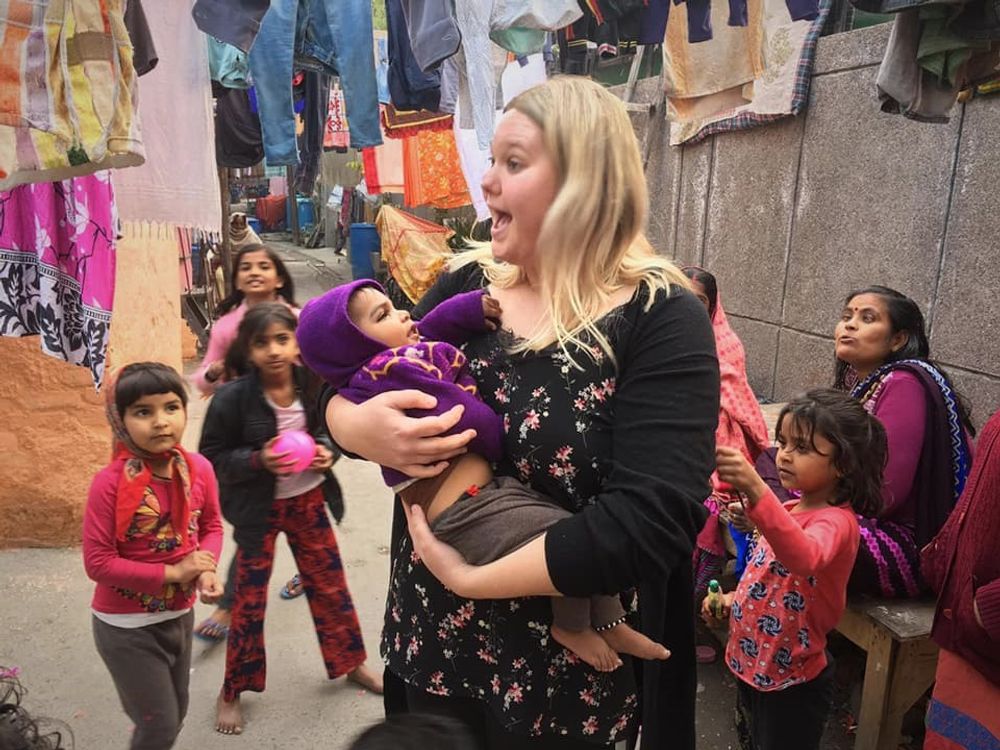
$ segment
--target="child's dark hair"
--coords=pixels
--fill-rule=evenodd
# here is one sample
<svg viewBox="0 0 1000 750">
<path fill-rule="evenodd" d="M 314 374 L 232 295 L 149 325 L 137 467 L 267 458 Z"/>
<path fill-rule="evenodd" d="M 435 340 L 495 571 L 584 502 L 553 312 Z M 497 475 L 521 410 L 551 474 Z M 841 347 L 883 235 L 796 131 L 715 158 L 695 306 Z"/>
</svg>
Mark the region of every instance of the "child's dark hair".
<svg viewBox="0 0 1000 750">
<path fill-rule="evenodd" d="M 294 332 L 297 326 L 297 318 L 286 305 L 279 303 L 262 303 L 252 307 L 247 311 L 239 325 L 236 338 L 224 357 L 225 370 L 229 379 L 244 375 L 251 371 L 250 352 L 254 339 L 264 333 L 269 326 L 275 323 L 282 325 Z"/>
<path fill-rule="evenodd" d="M 186 408 L 188 399 L 187 388 L 181 376 L 170 366 L 156 362 L 139 362 L 126 365 L 119 375 L 115 392 L 115 404 L 119 417 L 123 418 L 127 408 L 141 398 L 150 395 L 173 393 L 179 397 L 182 403 Z"/>
<path fill-rule="evenodd" d="M 975 436 L 975 429 L 971 421 L 970 411 L 966 402 L 953 386 L 947 372 L 930 358 L 930 347 L 923 314 L 918 304 L 907 296 L 891 288 L 879 285 L 874 285 L 856 290 L 847 295 L 844 301 L 845 308 L 856 296 L 869 294 L 878 296 L 886 306 L 892 334 L 903 332 L 907 334 L 906 343 L 898 350 L 889 354 L 885 363 L 912 359 L 928 362 L 942 374 L 955 394 L 960 417 L 969 433 Z M 834 387 L 841 390 L 848 390 L 848 375 L 851 365 L 841 360 L 837 360 L 835 368 Z"/>
<path fill-rule="evenodd" d="M 710 319 L 714 318 L 718 302 L 718 292 L 717 281 L 714 275 L 706 270 L 696 266 L 688 266 L 681 269 L 683 274 L 688 278 L 701 284 L 704 289 L 709 302 L 709 315 Z"/>
<path fill-rule="evenodd" d="M 275 251 L 263 244 L 249 244 L 241 248 L 234 256 L 230 279 L 232 287 L 230 294 L 219 303 L 216 309 L 216 316 L 220 317 L 239 306 L 244 301 L 244 292 L 236 288 L 236 282 L 243 257 L 249 253 L 264 251 L 274 266 L 278 276 L 282 281 L 282 286 L 277 289 L 276 293 L 290 305 L 297 306 L 294 297 L 294 282 L 284 263 Z"/>
<path fill-rule="evenodd" d="M 477 747 L 466 727 L 456 720 L 446 716 L 407 713 L 389 716 L 385 721 L 370 728 L 357 737 L 350 747 L 350 750 L 473 750 Z"/>
<path fill-rule="evenodd" d="M 827 388 L 813 389 L 788 402 L 780 412 L 775 431 L 776 438 L 781 441 L 781 430 L 786 418 L 792 420 L 799 433 L 816 449 L 814 437 L 817 433 L 834 444 L 833 464 L 839 474 L 835 495 L 838 503 L 849 503 L 855 512 L 866 517 L 876 517 L 881 510 L 884 469 L 888 454 L 886 434 L 882 424 L 865 410 L 861 403 L 844 392 Z"/>
<path fill-rule="evenodd" d="M 73 737 L 69 727 L 62 723 L 46 719 L 41 720 L 33 718 L 21 705 L 25 691 L 16 677 L 12 672 L 0 666 L 0 750 L 62 750 L 73 746 Z"/>
</svg>

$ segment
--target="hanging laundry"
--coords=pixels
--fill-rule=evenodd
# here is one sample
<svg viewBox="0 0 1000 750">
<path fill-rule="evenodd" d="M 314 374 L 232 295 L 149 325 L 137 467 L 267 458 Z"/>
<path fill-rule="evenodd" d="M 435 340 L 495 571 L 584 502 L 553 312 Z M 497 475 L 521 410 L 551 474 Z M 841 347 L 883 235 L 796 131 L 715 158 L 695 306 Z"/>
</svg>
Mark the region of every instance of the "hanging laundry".
<svg viewBox="0 0 1000 750">
<path fill-rule="evenodd" d="M 198 28 L 207 35 L 234 46 L 245 53 L 249 52 L 260 29 L 261 23 L 271 4 L 271 0 L 196 0 L 191 13 Z"/>
<path fill-rule="evenodd" d="M 213 82 L 212 91 L 215 96 L 215 162 L 221 167 L 241 169 L 259 164 L 264 157 L 264 141 L 260 133 L 260 119 L 250 105 L 250 97 L 246 89 L 232 89 Z"/>
<path fill-rule="evenodd" d="M 687 8 L 688 41 L 693 44 L 707 41 L 713 39 L 712 20 L 712 6 L 710 0 L 683 0 Z M 791 21 L 815 20 L 819 12 L 819 0 L 786 0 L 786 5 Z M 728 26 L 747 26 L 749 21 L 747 0 L 729 0 Z"/>
<path fill-rule="evenodd" d="M 403 141 L 388 139 L 380 146 L 361 150 L 364 169 L 365 184 L 369 195 L 377 195 L 385 192 L 404 193 L 404 156 Z"/>
<path fill-rule="evenodd" d="M 506 66 L 501 77 L 503 99 L 502 103 L 504 107 L 515 97 L 524 91 L 546 81 L 546 70 L 543 55 L 539 53 L 523 58 L 519 58 Z"/>
<path fill-rule="evenodd" d="M 127 0 L 124 16 L 124 23 L 133 48 L 133 66 L 137 76 L 142 76 L 151 71 L 158 64 L 158 57 L 142 4 L 142 0 Z"/>
<path fill-rule="evenodd" d="M 402 290 L 413 303 L 419 301 L 433 284 L 454 254 L 447 242 L 455 233 L 452 229 L 404 212 L 390 205 L 383 205 L 376 218 L 376 225 L 381 243 L 381 254 L 391 274 Z"/>
<path fill-rule="evenodd" d="M 452 127 L 453 115 L 425 110 L 407 111 L 397 110 L 391 103 L 382 108 L 381 119 L 385 138 L 401 139 L 418 133 L 422 130 L 450 130 Z"/>
<path fill-rule="evenodd" d="M 388 37 L 385 31 L 378 30 L 374 31 L 375 37 L 376 78 L 379 104 L 383 105 L 391 102 L 388 84 L 388 68 L 389 62 Z"/>
<path fill-rule="evenodd" d="M 562 72 L 569 74 L 588 74 L 587 51 L 590 41 L 596 45 L 600 57 L 607 59 L 616 57 L 620 54 L 633 54 L 636 50 L 646 0 L 586 0 L 581 3 L 586 11 L 581 18 L 569 26 L 559 30 L 558 37 L 560 48 L 560 65 Z"/>
<path fill-rule="evenodd" d="M 115 243 L 117 224 L 114 197 L 108 172 L 54 182 L 18 186 L 0 194 L 0 334 L 15 337 L 40 335 L 40 348 L 46 354 L 90 369 L 96 388 L 100 385 L 105 367 L 115 283 Z"/>
<path fill-rule="evenodd" d="M 208 38 L 208 51 L 210 78 L 228 88 L 237 88 L 246 89 L 250 87 L 250 78 L 249 59 L 246 53 L 234 46 L 214 38 Z"/>
<path fill-rule="evenodd" d="M 436 111 L 439 106 L 441 94 L 441 70 L 435 69 L 424 72 L 414 57 L 404 15 L 403 0 L 386 0 L 386 19 L 388 34 L 388 84 L 391 103 L 400 110 L 423 110 Z"/>
<path fill-rule="evenodd" d="M 400 5 L 403 12 L 405 28 L 408 30 L 409 42 L 415 61 L 422 71 L 430 71 L 436 69 L 445 61 L 457 53 L 461 42 L 461 33 L 458 27 L 452 0 L 401 0 Z M 392 0 L 387 0 L 387 18 L 389 14 L 389 4 Z"/>
<path fill-rule="evenodd" d="M 490 21 L 490 38 L 497 44 L 518 56 L 528 55 L 541 52 L 544 46 L 547 31 L 563 28 L 573 23 L 584 14 L 577 0 L 493 0 L 493 8 Z"/>
<path fill-rule="evenodd" d="M 295 191 L 305 195 L 311 195 L 314 189 L 322 153 L 326 119 L 329 107 L 330 76 L 306 70 L 303 83 L 304 105 L 302 116 L 304 127 L 298 141 L 300 159 L 295 171 Z"/>
<path fill-rule="evenodd" d="M 191 32 L 190 14 L 193 0 L 149 3 L 145 8 L 152 29 L 156 29 L 161 54 L 168 64 L 158 66 L 142 79 L 143 90 L 138 107 L 144 123 L 147 159 L 143 167 L 113 172 L 119 214 L 123 220 L 158 222 L 166 225 L 194 227 L 211 232 L 219 232 L 222 226 L 221 205 L 215 149 L 215 136 L 206 42 L 202 36 Z"/>
<path fill-rule="evenodd" d="M 330 91 L 327 119 L 325 125 L 323 145 L 324 150 L 346 150 L 349 145 L 349 136 L 343 92 L 337 79 L 333 81 Z"/>
<path fill-rule="evenodd" d="M 30 182 L 45 182 L 93 173 L 99 170 L 143 164 L 144 155 L 136 106 L 137 79 L 133 65 L 132 47 L 123 18 L 124 0 L 78 0 L 72 3 L 54 0 L 48 3 L 0 3 L 0 142 L 0 190 Z"/>
<path fill-rule="evenodd" d="M 671 144 L 695 143 L 714 133 L 744 130 L 798 114 L 807 104 L 817 41 L 831 5 L 831 0 L 820 0 L 819 15 L 813 20 L 792 21 L 785 0 L 748 0 L 748 26 L 742 27 L 728 26 L 729 7 L 712 7 L 716 32 L 712 40 L 692 45 L 687 40 L 686 3 L 672 8 L 668 23 L 663 53 Z"/>
<path fill-rule="evenodd" d="M 404 203 L 407 207 L 426 205 L 442 209 L 455 208 L 472 203 L 459 160 L 454 134 L 450 131 L 424 131 L 403 141 Z"/>
<path fill-rule="evenodd" d="M 992 7 L 992 1 L 975 0 L 967 3 L 922 4 L 898 11 L 877 79 L 877 89 L 882 110 L 923 122 L 946 123 L 961 89 L 996 78 L 1000 56 L 1000 19 L 994 17 L 992 27 L 986 9 Z M 894 10 L 904 3 L 889 4 L 885 0 L 876 6 Z M 868 7 L 872 3 L 863 1 L 861 5 Z"/>
<path fill-rule="evenodd" d="M 653 44 L 661 44 L 665 37 L 665 32 L 669 14 L 671 0 L 647 0 L 640 13 L 639 26 L 639 35 L 637 42 L 642 45 Z"/>
<path fill-rule="evenodd" d="M 485 200 L 482 190 L 482 180 L 491 163 L 491 152 L 489 148 L 484 149 L 480 147 L 474 129 L 463 129 L 460 125 L 459 113 L 456 113 L 453 124 L 453 128 L 460 165 L 478 221 L 484 221 L 490 217 L 490 212 Z"/>
<path fill-rule="evenodd" d="M 352 147 L 359 148 L 381 144 L 374 53 L 371 3 L 364 0 L 272 0 L 250 52 L 250 66 L 256 88 L 267 162 L 269 166 L 297 165 L 298 161 L 290 81 L 295 67 L 304 67 L 330 75 L 339 75 L 344 92 Z"/>
</svg>

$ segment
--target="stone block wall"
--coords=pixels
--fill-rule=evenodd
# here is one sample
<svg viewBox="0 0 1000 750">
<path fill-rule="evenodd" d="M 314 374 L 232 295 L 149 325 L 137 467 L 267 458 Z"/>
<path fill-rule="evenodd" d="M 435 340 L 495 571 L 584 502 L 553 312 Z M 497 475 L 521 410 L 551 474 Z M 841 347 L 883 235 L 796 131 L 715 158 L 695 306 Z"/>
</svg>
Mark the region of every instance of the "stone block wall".
<svg viewBox="0 0 1000 750">
<path fill-rule="evenodd" d="M 804 115 L 751 131 L 718 135 L 694 146 L 669 147 L 665 121 L 633 113 L 638 138 L 648 140 L 647 178 L 651 196 L 650 237 L 656 248 L 683 264 L 696 263 L 716 273 L 726 310 L 747 351 L 749 379 L 759 395 L 780 401 L 807 387 L 830 383 L 833 370 L 832 333 L 846 293 L 875 282 L 899 289 L 919 302 L 929 322 L 933 357 L 942 362 L 973 407 L 975 422 L 980 425 L 1000 406 L 1000 203 L 996 186 L 1000 185 L 1000 95 L 957 106 L 948 125 L 930 125 L 879 112 L 874 83 L 890 29 L 886 25 L 820 39 L 809 105 Z M 656 79 L 648 79 L 636 90 L 636 101 L 656 101 Z"/>
</svg>

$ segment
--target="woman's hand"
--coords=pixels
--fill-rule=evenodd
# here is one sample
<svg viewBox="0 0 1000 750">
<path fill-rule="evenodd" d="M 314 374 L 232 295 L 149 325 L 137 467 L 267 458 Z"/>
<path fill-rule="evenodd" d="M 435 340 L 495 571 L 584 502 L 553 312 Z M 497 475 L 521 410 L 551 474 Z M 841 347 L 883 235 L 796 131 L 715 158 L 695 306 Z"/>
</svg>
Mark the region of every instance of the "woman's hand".
<svg viewBox="0 0 1000 750">
<path fill-rule="evenodd" d="M 405 412 L 410 409 L 424 410 L 434 408 L 437 402 L 434 397 L 415 390 L 402 390 L 382 393 L 361 404 L 353 404 L 339 395 L 331 399 L 326 410 L 327 425 L 336 443 L 349 452 L 397 470 L 413 478 L 425 478 L 437 476 L 448 466 L 448 460 L 466 452 L 466 447 L 476 434 L 475 430 L 469 429 L 455 435 L 441 436 L 460 421 L 464 408 L 459 404 L 439 416 L 409 417 Z"/>
<path fill-rule="evenodd" d="M 768 491 L 767 486 L 740 450 L 729 447 L 718 447 L 716 451 L 717 472 L 720 479 L 747 495 L 753 505 Z"/>
<path fill-rule="evenodd" d="M 317 443 L 316 448 L 316 453 L 309 468 L 310 470 L 323 473 L 328 470 L 333 466 L 334 460 L 334 454 L 324 445 Z"/>
<path fill-rule="evenodd" d="M 409 531 L 413 544 L 414 550 L 431 573 L 449 589 L 457 595 L 467 598 L 477 598 L 475 584 L 479 568 L 468 564 L 458 551 L 437 539 L 429 527 L 422 509 L 417 505 L 410 506 L 403 502 Z"/>
</svg>

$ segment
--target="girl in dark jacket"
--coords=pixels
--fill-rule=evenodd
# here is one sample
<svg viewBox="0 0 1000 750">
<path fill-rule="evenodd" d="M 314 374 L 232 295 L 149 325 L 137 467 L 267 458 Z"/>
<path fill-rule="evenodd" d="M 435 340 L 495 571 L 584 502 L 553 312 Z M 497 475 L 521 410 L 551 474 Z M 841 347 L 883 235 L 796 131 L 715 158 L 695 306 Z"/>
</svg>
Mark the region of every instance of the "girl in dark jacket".
<svg viewBox="0 0 1000 750">
<path fill-rule="evenodd" d="M 285 532 L 303 582 L 329 678 L 344 676 L 378 693 L 382 682 L 364 666 L 366 655 L 358 621 L 349 593 L 335 537 L 325 508 L 328 502 L 340 508 L 340 489 L 331 472 L 334 454 L 316 415 L 314 390 L 307 371 L 296 364 L 299 352 L 295 336 L 296 318 L 283 304 L 260 304 L 247 312 L 226 360 L 227 370 L 239 377 L 220 388 L 208 409 L 199 450 L 213 463 L 218 477 L 223 515 L 233 526 L 238 549 L 236 589 L 228 642 L 224 683 L 217 704 L 217 731 L 224 734 L 241 734 L 243 726 L 239 697 L 244 690 L 263 692 L 265 684 L 265 658 L 262 628 L 277 532 Z M 294 430 L 308 431 L 316 440 L 316 453 L 309 468 L 296 472 L 289 454 L 274 450 L 279 434 Z"/>
</svg>

